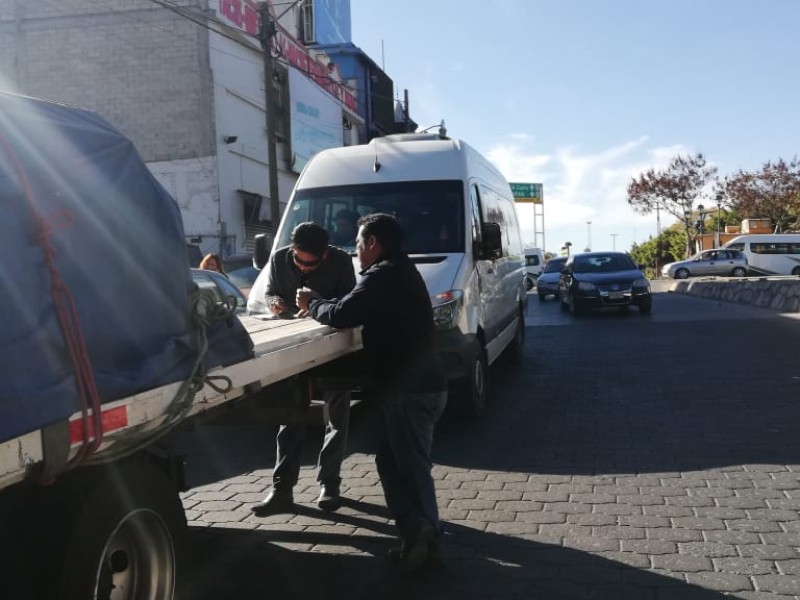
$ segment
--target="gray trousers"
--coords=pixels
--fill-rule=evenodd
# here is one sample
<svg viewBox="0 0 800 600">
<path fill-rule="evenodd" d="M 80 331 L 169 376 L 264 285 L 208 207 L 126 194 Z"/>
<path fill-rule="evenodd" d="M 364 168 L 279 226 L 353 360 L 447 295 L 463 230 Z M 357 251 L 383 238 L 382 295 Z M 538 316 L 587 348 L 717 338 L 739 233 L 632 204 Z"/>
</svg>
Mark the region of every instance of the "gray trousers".
<svg viewBox="0 0 800 600">
<path fill-rule="evenodd" d="M 431 452 L 435 425 L 446 407 L 447 392 L 431 393 L 392 392 L 382 396 L 382 406 L 384 435 L 376 454 L 376 465 L 387 504 L 402 535 L 408 538 L 424 521 L 440 532 L 438 509 L 432 475 Z"/>
<path fill-rule="evenodd" d="M 337 490 L 341 481 L 340 470 L 346 450 L 349 423 L 351 395 L 350 391 L 330 390 L 323 392 L 324 408 L 325 434 L 319 457 L 317 482 Z M 298 482 L 307 424 L 301 422 L 285 425 L 281 425 L 277 437 L 276 465 L 273 471 L 273 485 L 275 489 L 290 491 Z"/>
</svg>

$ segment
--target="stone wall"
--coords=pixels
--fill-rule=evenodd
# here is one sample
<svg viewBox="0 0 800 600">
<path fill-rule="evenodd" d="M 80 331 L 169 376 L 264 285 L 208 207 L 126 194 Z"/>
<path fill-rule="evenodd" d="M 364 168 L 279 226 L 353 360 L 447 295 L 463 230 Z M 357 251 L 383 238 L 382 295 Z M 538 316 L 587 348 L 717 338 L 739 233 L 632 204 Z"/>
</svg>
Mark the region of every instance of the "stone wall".
<svg viewBox="0 0 800 600">
<path fill-rule="evenodd" d="M 740 278 L 703 278 L 675 281 L 671 287 L 671 291 L 710 299 L 747 304 L 773 309 L 782 312 L 800 312 L 800 277 L 792 276 L 776 277 Z"/>
</svg>

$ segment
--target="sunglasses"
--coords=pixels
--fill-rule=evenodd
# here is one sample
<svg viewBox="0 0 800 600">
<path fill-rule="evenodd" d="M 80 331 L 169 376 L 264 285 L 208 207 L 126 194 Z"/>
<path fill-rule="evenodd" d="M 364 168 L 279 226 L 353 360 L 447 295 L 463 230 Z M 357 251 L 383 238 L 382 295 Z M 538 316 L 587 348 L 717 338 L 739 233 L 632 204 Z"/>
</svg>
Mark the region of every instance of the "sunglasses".
<svg viewBox="0 0 800 600">
<path fill-rule="evenodd" d="M 309 261 L 299 258 L 296 252 L 293 252 L 293 259 L 295 263 L 301 266 L 309 267 L 313 267 L 318 265 L 322 260 L 322 258 L 318 258 Z"/>
</svg>

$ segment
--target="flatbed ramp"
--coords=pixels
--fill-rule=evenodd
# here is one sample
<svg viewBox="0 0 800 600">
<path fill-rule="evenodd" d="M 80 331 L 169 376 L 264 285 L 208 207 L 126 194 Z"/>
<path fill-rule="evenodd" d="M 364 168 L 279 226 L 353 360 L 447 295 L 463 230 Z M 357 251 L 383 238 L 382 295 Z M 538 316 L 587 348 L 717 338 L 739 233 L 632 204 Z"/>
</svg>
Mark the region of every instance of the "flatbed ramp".
<svg viewBox="0 0 800 600">
<path fill-rule="evenodd" d="M 240 315 L 240 320 L 250 335 L 254 345 L 254 358 L 230 365 L 209 370 L 208 376 L 224 376 L 230 380 L 230 388 L 221 393 L 207 383 L 195 396 L 193 401 L 172 425 L 264 387 L 361 349 L 360 329 L 337 330 L 320 324 L 311 319 L 274 319 Z M 102 405 L 103 442 L 95 454 L 100 458 L 105 454 L 113 453 L 114 447 L 135 437 L 143 438 L 156 432 L 175 418 L 173 402 L 183 382 L 176 382 Z M 0 489 L 22 480 L 34 465 L 44 460 L 44 430 L 37 430 L 0 443 Z M 83 444 L 81 423 L 82 415 L 78 412 L 69 417 L 69 433 L 70 456 L 74 455 Z"/>
</svg>

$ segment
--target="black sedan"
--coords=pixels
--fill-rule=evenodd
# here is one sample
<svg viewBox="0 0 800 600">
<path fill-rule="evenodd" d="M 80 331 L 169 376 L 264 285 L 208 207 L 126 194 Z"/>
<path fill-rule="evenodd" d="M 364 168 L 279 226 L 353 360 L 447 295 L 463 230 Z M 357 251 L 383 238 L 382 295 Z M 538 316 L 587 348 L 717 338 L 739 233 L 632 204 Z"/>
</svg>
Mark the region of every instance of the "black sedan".
<svg viewBox="0 0 800 600">
<path fill-rule="evenodd" d="M 630 305 L 636 305 L 642 314 L 649 314 L 652 309 L 652 298 L 650 284 L 630 256 L 621 252 L 591 252 L 574 255 L 568 259 L 562 270 L 559 282 L 558 297 L 562 310 L 569 310 L 574 314 L 580 314 L 592 309 L 611 307 L 620 307 L 625 308 Z"/>
</svg>

